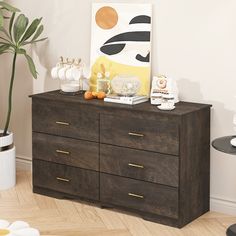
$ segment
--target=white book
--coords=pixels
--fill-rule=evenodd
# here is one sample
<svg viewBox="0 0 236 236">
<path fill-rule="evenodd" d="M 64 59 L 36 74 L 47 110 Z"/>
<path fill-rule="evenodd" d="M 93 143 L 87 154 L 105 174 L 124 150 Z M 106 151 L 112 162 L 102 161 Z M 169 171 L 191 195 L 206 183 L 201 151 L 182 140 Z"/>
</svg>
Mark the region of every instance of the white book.
<svg viewBox="0 0 236 236">
<path fill-rule="evenodd" d="M 108 95 L 104 100 L 105 102 L 118 103 L 123 104 L 134 105 L 148 101 L 148 97 L 144 96 L 125 97 L 114 95 Z"/>
</svg>

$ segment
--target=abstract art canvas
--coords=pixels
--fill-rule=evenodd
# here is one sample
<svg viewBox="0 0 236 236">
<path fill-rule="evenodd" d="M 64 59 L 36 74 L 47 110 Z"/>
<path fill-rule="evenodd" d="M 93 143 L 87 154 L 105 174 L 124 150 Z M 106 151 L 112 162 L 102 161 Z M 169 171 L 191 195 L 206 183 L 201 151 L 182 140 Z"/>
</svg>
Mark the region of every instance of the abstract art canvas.
<svg viewBox="0 0 236 236">
<path fill-rule="evenodd" d="M 151 61 L 150 63 L 151 55 L 151 32 L 152 4 L 138 4 L 116 3 L 94 3 L 92 7 L 91 47 L 91 56 L 90 61 L 92 69 L 92 76 L 90 82 L 91 89 L 96 92 L 97 77 L 98 73 L 102 73 L 102 69 L 109 73 L 111 81 L 115 76 L 119 75 L 136 76 L 140 81 L 141 86 L 138 92 L 139 95 L 145 95 L 149 96 L 150 91 Z"/>
</svg>

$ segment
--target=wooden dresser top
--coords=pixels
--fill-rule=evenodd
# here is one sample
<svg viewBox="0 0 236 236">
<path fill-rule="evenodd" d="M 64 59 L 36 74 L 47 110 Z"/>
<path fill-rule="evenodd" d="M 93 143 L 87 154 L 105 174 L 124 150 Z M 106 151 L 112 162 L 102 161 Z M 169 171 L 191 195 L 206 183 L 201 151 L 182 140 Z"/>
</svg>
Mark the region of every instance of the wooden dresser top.
<svg viewBox="0 0 236 236">
<path fill-rule="evenodd" d="M 103 108 L 114 109 L 123 109 L 133 111 L 146 112 L 150 112 L 159 114 L 174 115 L 180 116 L 197 111 L 202 109 L 209 108 L 212 106 L 209 104 L 192 103 L 188 102 L 180 102 L 176 104 L 175 103 L 176 109 L 170 111 L 164 111 L 160 110 L 155 106 L 157 105 L 152 105 L 151 106 L 150 101 L 143 103 L 135 105 L 128 105 L 120 104 L 105 102 L 102 100 L 95 99 L 91 100 L 86 100 L 84 99 L 82 94 L 72 96 L 60 94 L 58 89 L 54 91 L 52 91 L 38 94 L 32 95 L 29 97 L 40 99 L 44 99 L 54 101 L 67 102 L 72 103 L 76 103 L 84 105 L 89 105 Z"/>
</svg>

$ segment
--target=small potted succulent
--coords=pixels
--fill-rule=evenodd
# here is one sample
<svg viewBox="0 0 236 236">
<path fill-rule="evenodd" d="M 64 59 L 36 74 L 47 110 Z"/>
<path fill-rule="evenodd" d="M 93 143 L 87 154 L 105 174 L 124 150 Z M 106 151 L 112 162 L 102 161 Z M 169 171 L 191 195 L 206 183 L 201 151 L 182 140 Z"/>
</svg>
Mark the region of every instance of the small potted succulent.
<svg viewBox="0 0 236 236">
<path fill-rule="evenodd" d="M 34 19 L 30 24 L 28 18 L 24 14 L 20 14 L 18 9 L 10 5 L 3 1 L 0 1 L 0 55 L 7 53 L 9 53 L 13 55 L 11 71 L 11 76 L 9 82 L 8 105 L 8 110 L 6 116 L 6 121 L 3 130 L 0 130 L 0 189 L 7 189 L 14 186 L 16 181 L 15 166 L 15 148 L 13 142 L 13 134 L 9 130 L 8 131 L 11 117 L 13 89 L 17 56 L 21 55 L 25 57 L 29 67 L 30 72 L 34 78 L 37 78 L 37 74 L 36 69 L 34 63 L 32 59 L 27 53 L 25 46 L 39 42 L 45 40 L 46 38 L 39 39 L 39 37 L 42 33 L 44 28 L 41 22 L 42 18 L 38 19 Z M 4 25 L 4 21 L 9 17 L 9 23 L 7 29 Z M 5 14 L 9 14 L 10 11 L 11 17 L 4 16 Z"/>
</svg>

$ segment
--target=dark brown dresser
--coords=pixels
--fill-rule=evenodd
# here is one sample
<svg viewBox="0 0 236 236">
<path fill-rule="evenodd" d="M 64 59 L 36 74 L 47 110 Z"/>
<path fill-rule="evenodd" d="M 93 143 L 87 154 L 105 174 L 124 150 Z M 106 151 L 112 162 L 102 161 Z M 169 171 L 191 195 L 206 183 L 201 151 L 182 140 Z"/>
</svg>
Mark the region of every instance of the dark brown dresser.
<svg viewBox="0 0 236 236">
<path fill-rule="evenodd" d="M 53 197 L 79 199 L 96 203 L 103 207 L 108 207 L 120 209 L 140 215 L 145 219 L 177 227 L 182 227 L 209 210 L 209 181 L 210 159 L 210 105 L 182 102 L 176 104 L 176 109 L 172 111 L 161 111 L 148 102 L 133 106 L 108 103 L 98 100 L 84 100 L 82 95 L 74 96 L 61 95 L 58 91 L 32 95 L 33 161 L 33 192 L 48 195 Z"/>
</svg>

